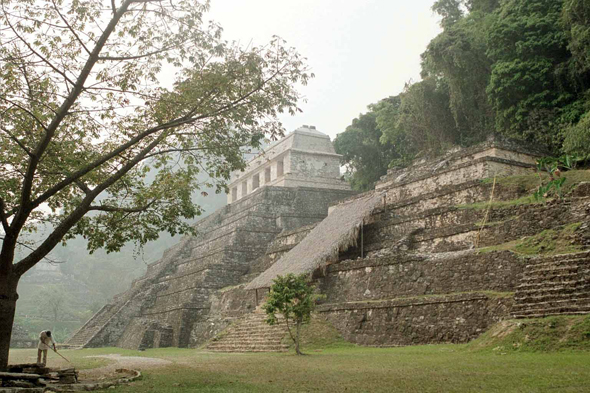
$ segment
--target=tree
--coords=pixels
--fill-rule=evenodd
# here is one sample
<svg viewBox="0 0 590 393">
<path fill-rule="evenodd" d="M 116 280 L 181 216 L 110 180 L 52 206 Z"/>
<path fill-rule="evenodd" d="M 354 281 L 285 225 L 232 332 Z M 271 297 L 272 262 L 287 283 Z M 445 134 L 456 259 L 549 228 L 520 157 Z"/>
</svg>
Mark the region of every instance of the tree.
<svg viewBox="0 0 590 393">
<path fill-rule="evenodd" d="M 76 0 L 2 0 L 0 4 L 0 222 L 3 234 L 0 260 L 0 370 L 7 365 L 9 343 L 17 298 L 17 287 L 20 277 L 51 252 L 57 244 L 78 235 L 86 238 L 90 252 L 101 247 L 112 253 L 131 240 L 142 246 L 164 230 L 171 234 L 195 232 L 186 221 L 202 212 L 189 196 L 203 184 L 197 180 L 198 173 L 205 172 L 218 192 L 222 192 L 232 170 L 244 168 L 243 151 L 246 146 L 258 146 L 266 134 L 275 139 L 283 132 L 276 115 L 283 112 L 296 113 L 299 96 L 294 86 L 310 79 L 303 57 L 277 37 L 265 46 L 244 48 L 221 39 L 221 28 L 216 24 L 202 22 L 209 3 L 196 0 L 121 0 L 80 2 Z M 52 231 L 38 244 L 28 244 L 26 234 L 41 225 L 51 225 Z M 26 252 L 23 258 L 15 258 L 17 249 L 22 246 Z M 145 179 L 150 169 L 157 172 L 150 182 Z"/>
<path fill-rule="evenodd" d="M 291 273 L 284 276 L 278 276 L 273 282 L 266 302 L 262 307 L 268 316 L 266 321 L 270 326 L 278 323 L 276 314 L 279 313 L 283 315 L 289 334 L 295 345 L 295 350 L 297 355 L 302 355 L 300 348 L 300 330 L 303 323 L 309 322 L 311 317 L 311 313 L 315 307 L 315 303 L 318 296 L 314 295 L 314 291 L 313 287 L 309 285 L 307 274 L 295 275 Z M 294 320 L 296 327 L 295 336 L 289 324 L 290 319 Z"/>
<path fill-rule="evenodd" d="M 431 9 L 442 17 L 441 22 L 441 27 L 446 28 L 451 26 L 462 18 L 464 14 L 462 7 L 465 1 L 463 0 L 436 0 Z"/>
<path fill-rule="evenodd" d="M 57 322 L 63 315 L 65 306 L 68 300 L 68 294 L 63 286 L 64 285 L 52 284 L 41 289 L 36 295 L 36 299 L 39 315 L 47 317 L 49 312 L 53 322 Z"/>
<path fill-rule="evenodd" d="M 503 2 L 495 14 L 495 20 L 488 30 L 487 39 L 488 44 L 487 54 L 493 62 L 489 86 L 487 90 L 489 98 L 496 112 L 496 122 L 498 131 L 520 139 L 539 142 L 559 149 L 562 137 L 556 130 L 561 108 L 571 102 L 574 98 L 571 91 L 558 80 L 558 65 L 568 61 L 571 55 L 567 48 L 567 39 L 559 23 L 561 17 L 563 0 L 510 0 Z"/>
<path fill-rule="evenodd" d="M 445 30 L 431 41 L 422 56 L 422 78 L 432 77 L 444 80 L 448 86 L 449 96 L 449 103 L 456 125 L 460 144 L 464 146 L 480 142 L 494 129 L 494 116 L 486 92 L 490 77 L 491 62 L 486 53 L 486 46 L 485 33 L 491 19 L 490 8 L 493 4 L 483 4 L 478 1 L 470 4 L 470 12 L 450 25 L 443 25 Z"/>
<path fill-rule="evenodd" d="M 369 105 L 369 112 L 362 114 L 357 118 L 353 119 L 352 124 L 342 133 L 338 134 L 334 141 L 334 147 L 337 153 L 342 155 L 341 162 L 346 168 L 350 176 L 351 185 L 353 189 L 363 191 L 370 190 L 378 179 L 387 172 L 388 165 L 395 157 L 394 145 L 388 141 L 381 142 L 382 133 L 377 124 L 377 114 L 382 104 Z"/>
<path fill-rule="evenodd" d="M 407 84 L 401 96 L 401 102 L 399 120 L 399 126 L 407 135 L 407 143 L 415 154 L 425 156 L 432 156 L 440 153 L 451 146 L 459 144 L 460 140 L 452 113 L 450 109 L 448 85 L 444 79 L 429 77 L 417 83 Z"/>
</svg>

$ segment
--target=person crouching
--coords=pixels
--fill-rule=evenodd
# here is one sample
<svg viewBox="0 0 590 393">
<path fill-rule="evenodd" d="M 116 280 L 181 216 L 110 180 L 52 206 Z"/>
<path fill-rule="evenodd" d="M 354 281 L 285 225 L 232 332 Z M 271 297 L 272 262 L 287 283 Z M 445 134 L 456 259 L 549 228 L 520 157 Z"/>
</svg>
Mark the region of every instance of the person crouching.
<svg viewBox="0 0 590 393">
<path fill-rule="evenodd" d="M 56 347 L 54 342 L 52 338 L 51 331 L 47 330 L 41 332 L 39 336 L 38 352 L 37 363 L 38 365 L 45 366 L 47 362 L 47 352 L 52 346 L 54 351 L 56 351 Z M 41 362 L 41 357 L 43 353 L 43 362 Z"/>
</svg>

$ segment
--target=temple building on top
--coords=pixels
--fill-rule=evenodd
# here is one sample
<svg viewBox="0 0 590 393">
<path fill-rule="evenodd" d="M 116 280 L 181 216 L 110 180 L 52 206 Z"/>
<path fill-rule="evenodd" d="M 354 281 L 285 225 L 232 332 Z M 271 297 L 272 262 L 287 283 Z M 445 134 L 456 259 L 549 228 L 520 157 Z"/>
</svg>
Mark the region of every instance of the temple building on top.
<svg viewBox="0 0 590 393">
<path fill-rule="evenodd" d="M 237 171 L 233 173 L 229 185 L 228 204 L 237 201 L 264 186 L 323 188 L 325 189 L 350 190 L 349 184 L 341 179 L 340 170 L 340 155 L 336 153 L 328 135 L 318 131 L 315 126 L 304 125 L 272 144 L 255 157 L 251 159 L 244 171 Z"/>
</svg>

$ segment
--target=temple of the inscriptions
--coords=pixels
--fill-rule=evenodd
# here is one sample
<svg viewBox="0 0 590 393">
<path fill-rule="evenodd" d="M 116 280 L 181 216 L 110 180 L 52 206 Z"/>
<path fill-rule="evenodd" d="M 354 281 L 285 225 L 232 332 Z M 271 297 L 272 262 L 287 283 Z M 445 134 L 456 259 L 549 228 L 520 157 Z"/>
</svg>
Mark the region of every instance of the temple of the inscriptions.
<svg viewBox="0 0 590 393">
<path fill-rule="evenodd" d="M 533 203 L 531 196 L 541 176 L 535 169 L 535 161 L 546 153 L 511 141 L 494 138 L 474 147 L 453 149 L 438 157 L 418 159 L 406 168 L 392 168 L 377 183 L 375 189 L 361 194 L 353 193 L 339 175 L 339 159 L 328 137 L 311 126 L 303 126 L 271 145 L 249 161 L 245 171 L 232 174 L 227 205 L 194 224 L 199 235 L 185 238 L 148 267 L 146 274 L 134 282 L 130 289 L 109 302 L 70 339 L 70 344 L 80 346 L 118 346 L 127 348 L 178 347 L 203 347 L 215 351 L 281 351 L 287 349 L 285 325 L 268 326 L 259 306 L 277 275 L 306 274 L 323 297 L 314 318 L 336 329 L 344 339 L 360 345 L 391 346 L 470 341 L 501 321 L 554 315 L 590 313 L 590 181 L 572 185 L 566 196 L 544 203 Z M 547 253 L 541 247 L 533 254 L 535 242 L 548 233 L 568 233 L 566 254 Z"/>
<path fill-rule="evenodd" d="M 253 276 L 262 272 L 290 246 L 282 242 L 301 228 L 309 228 L 325 218 L 331 205 L 354 194 L 347 182 L 341 179 L 339 159 L 328 136 L 312 126 L 302 126 L 270 145 L 249 161 L 244 171 L 233 173 L 229 185 L 228 204 L 195 224 L 199 235 L 185 239 L 165 252 L 161 259 L 149 265 L 146 274 L 133 282 L 129 290 L 117 296 L 106 305 L 69 340 L 70 345 L 93 347 L 106 345 L 133 348 L 176 346 L 183 347 L 201 345 L 223 329 L 237 317 L 253 309 L 256 302 L 255 293 L 242 289 Z"/>
</svg>

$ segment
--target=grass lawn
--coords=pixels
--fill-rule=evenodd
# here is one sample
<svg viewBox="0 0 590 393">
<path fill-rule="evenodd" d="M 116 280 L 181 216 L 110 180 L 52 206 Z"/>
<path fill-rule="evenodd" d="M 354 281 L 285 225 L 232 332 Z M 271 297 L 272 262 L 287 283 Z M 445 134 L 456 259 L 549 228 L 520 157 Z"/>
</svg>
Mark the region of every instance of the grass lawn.
<svg viewBox="0 0 590 393">
<path fill-rule="evenodd" d="M 157 349 L 140 352 L 110 348 L 61 351 L 78 367 L 100 367 L 106 359 L 88 359 L 87 356 L 116 353 L 128 356 L 154 357 L 170 360 L 172 364 L 143 370 L 144 380 L 116 388 L 117 392 L 222 392 L 229 391 L 262 392 L 292 391 L 353 392 L 543 392 L 590 392 L 590 353 L 583 351 L 563 351 L 548 353 L 493 350 L 488 348 L 475 350 L 468 345 L 432 345 L 384 349 L 346 346 L 320 350 L 309 350 L 307 356 L 296 356 L 290 353 L 278 354 L 222 354 L 189 349 Z M 14 350 L 11 355 L 11 363 L 30 360 L 33 350 Z M 50 366 L 58 364 L 55 354 L 51 358 Z"/>
</svg>

